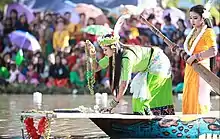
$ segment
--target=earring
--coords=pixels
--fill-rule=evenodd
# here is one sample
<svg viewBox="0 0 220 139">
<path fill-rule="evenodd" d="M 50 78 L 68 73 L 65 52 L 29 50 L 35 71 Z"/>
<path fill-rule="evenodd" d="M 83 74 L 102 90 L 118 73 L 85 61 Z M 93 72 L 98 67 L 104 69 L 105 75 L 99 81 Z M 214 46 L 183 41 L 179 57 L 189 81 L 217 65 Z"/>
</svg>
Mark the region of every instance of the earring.
<svg viewBox="0 0 220 139">
<path fill-rule="evenodd" d="M 109 48 L 113 49 L 117 47 L 115 45 L 110 45 L 112 46 Z"/>
</svg>

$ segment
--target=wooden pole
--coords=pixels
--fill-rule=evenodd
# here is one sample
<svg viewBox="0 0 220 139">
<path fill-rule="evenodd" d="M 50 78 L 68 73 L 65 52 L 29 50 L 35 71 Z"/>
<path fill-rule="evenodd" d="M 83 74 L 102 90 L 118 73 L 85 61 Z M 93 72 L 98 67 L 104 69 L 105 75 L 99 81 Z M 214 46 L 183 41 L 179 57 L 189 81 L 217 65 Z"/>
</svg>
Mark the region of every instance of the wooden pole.
<svg viewBox="0 0 220 139">
<path fill-rule="evenodd" d="M 201 64 L 196 61 L 194 61 L 192 65 L 192 66 L 196 72 L 198 72 L 203 79 L 209 84 L 218 95 L 220 95 L 220 78 L 219 78 L 213 73 L 206 68 Z M 183 50 L 178 47 L 177 44 L 176 44 L 171 41 L 164 35 L 155 27 L 150 23 L 142 16 L 140 17 L 142 18 L 144 23 L 147 24 L 152 31 L 153 32 L 158 36 L 163 39 L 163 40 L 171 49 L 171 51 L 176 53 L 186 62 L 187 60 L 190 56 Z"/>
</svg>

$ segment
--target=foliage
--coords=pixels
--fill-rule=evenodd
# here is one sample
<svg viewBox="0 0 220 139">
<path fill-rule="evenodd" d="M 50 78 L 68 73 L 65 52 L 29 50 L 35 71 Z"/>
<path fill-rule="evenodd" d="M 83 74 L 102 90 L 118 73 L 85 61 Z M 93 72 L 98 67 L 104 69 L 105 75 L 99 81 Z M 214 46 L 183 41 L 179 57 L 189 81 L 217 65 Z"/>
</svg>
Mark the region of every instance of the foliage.
<svg viewBox="0 0 220 139">
<path fill-rule="evenodd" d="M 214 16 L 216 18 L 216 22 L 219 23 L 220 21 L 220 16 L 219 9 L 218 9 L 214 7 L 212 7 L 210 11 L 212 16 Z"/>
<path fill-rule="evenodd" d="M 12 0 L 0 0 L 0 10 L 2 10 L 3 12 L 5 5 L 6 5 L 14 1 Z"/>
<path fill-rule="evenodd" d="M 213 16 L 217 19 L 216 20 L 218 24 L 220 21 L 220 16 L 219 14 L 220 8 L 219 4 L 220 6 L 220 1 L 216 0 L 212 7 L 210 11 L 212 16 Z M 161 6 L 165 8 L 171 7 L 175 7 L 179 8 L 181 7 L 178 7 L 178 3 L 182 0 L 161 0 L 160 3 Z M 204 4 L 204 0 L 188 0 L 186 1 L 190 2 L 195 5 L 198 4 Z M 188 11 L 189 10 L 189 6 L 187 9 L 183 9 L 182 8 L 180 9 L 184 10 Z M 208 1 L 209 0 L 206 0 L 205 3 Z"/>
</svg>

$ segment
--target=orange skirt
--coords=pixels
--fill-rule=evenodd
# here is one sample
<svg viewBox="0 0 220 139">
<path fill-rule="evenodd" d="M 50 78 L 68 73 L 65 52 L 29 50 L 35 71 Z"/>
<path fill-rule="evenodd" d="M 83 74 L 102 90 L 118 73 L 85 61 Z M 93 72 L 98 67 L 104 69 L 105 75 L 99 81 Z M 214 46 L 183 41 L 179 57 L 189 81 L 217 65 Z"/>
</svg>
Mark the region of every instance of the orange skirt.
<svg viewBox="0 0 220 139">
<path fill-rule="evenodd" d="M 199 75 L 192 67 L 187 64 L 186 64 L 184 80 L 183 99 L 182 106 L 182 110 L 183 114 L 205 114 L 209 112 L 210 108 L 210 87 Z"/>
</svg>

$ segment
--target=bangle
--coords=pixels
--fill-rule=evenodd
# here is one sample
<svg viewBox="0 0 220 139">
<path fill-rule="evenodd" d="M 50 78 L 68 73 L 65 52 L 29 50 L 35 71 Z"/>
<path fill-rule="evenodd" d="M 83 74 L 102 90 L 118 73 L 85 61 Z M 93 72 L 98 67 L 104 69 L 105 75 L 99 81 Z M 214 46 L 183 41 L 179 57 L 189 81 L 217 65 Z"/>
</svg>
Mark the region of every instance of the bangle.
<svg viewBox="0 0 220 139">
<path fill-rule="evenodd" d="M 202 53 L 199 53 L 200 59 L 201 60 L 203 60 Z"/>
<path fill-rule="evenodd" d="M 196 54 L 196 58 L 198 62 L 199 61 L 203 60 L 202 55 L 201 57 L 201 53 L 197 53 L 199 54 Z"/>
<path fill-rule="evenodd" d="M 196 60 L 199 61 L 200 61 L 199 58 L 199 54 L 195 54 Z"/>
<path fill-rule="evenodd" d="M 115 108 L 118 104 L 119 102 L 114 99 L 112 99 L 112 101 L 110 103 L 110 107 Z"/>
</svg>

